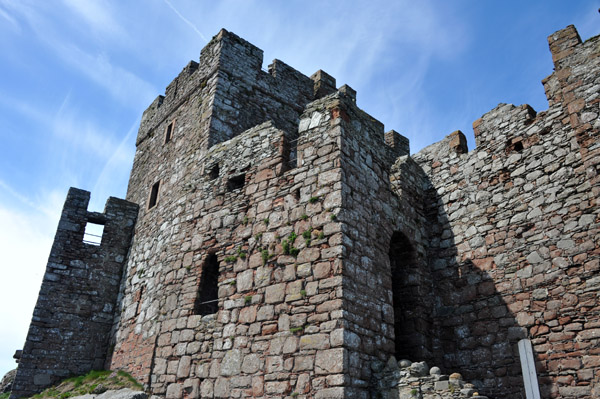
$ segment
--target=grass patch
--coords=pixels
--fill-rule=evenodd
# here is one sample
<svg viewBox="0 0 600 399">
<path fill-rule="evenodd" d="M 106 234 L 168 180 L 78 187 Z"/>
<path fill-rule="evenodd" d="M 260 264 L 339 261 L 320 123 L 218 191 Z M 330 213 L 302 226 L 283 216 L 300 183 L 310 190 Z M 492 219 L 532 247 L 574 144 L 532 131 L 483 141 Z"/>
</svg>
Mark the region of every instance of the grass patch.
<svg viewBox="0 0 600 399">
<path fill-rule="evenodd" d="M 291 329 L 289 330 L 291 333 L 295 333 L 302 332 L 304 330 L 304 326 L 300 326 L 298 327 L 289 328 Z"/>
<path fill-rule="evenodd" d="M 99 394 L 108 390 L 116 390 L 124 388 L 128 388 L 139 391 L 143 390 L 143 386 L 139 383 L 128 373 L 124 371 L 94 370 L 84 375 L 67 378 L 57 385 L 49 388 L 31 397 L 37 399 L 54 398 L 61 399 L 88 394 Z M 0 396 L 0 399 L 4 399 L 5 397 Z"/>
<path fill-rule="evenodd" d="M 270 258 L 270 255 L 268 250 L 266 249 L 262 250 L 261 251 L 261 256 L 263 263 L 263 265 L 267 265 L 266 264 Z"/>
</svg>

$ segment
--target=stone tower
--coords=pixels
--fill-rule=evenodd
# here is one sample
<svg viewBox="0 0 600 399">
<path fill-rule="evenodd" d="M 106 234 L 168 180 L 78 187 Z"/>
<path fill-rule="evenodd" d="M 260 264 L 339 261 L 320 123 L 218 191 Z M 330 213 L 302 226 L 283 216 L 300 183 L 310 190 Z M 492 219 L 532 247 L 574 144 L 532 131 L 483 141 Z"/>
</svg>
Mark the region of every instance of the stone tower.
<svg viewBox="0 0 600 399">
<path fill-rule="evenodd" d="M 284 397 L 376 399 L 382 390 L 376 374 L 391 357 L 424 360 L 448 370 L 458 370 L 485 393 L 496 398 L 524 395 L 517 341 L 526 338 L 533 343 L 542 396 L 591 398 L 600 395 L 600 345 L 599 214 L 599 38 L 582 42 L 572 25 L 548 37 L 556 71 L 543 81 L 550 107 L 539 114 L 530 107 L 501 104 L 474 123 L 477 147 L 469 153 L 464 135 L 459 131 L 411 156 L 407 139 L 392 130 L 384 134 L 383 125 L 356 106 L 356 92 L 347 85 L 337 89 L 335 79 L 321 70 L 308 78 L 277 59 L 263 72 L 261 50 L 224 29 L 201 51 L 200 63 L 191 62 L 143 114 L 126 202 L 140 205 L 130 246 L 125 228 L 119 241 L 127 255 L 111 331 L 104 329 L 105 342 L 105 367 L 128 370 L 155 394 L 172 398 Z M 94 367 L 88 358 L 77 371 Z"/>
</svg>

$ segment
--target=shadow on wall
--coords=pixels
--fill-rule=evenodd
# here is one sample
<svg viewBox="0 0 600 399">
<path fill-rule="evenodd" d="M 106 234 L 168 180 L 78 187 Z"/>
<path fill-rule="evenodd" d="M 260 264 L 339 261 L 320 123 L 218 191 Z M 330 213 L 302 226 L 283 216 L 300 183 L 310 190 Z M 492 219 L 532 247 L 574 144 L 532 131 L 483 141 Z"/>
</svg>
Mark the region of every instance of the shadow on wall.
<svg viewBox="0 0 600 399">
<path fill-rule="evenodd" d="M 516 398 L 525 397 L 517 342 L 527 336 L 527 329 L 519 326 L 514 314 L 509 310 L 509 305 L 498 291 L 494 280 L 495 266 L 491 259 L 470 248 L 485 248 L 484 236 L 470 220 L 462 224 L 465 230 L 469 230 L 469 237 L 458 240 L 454 232 L 463 237 L 467 236 L 455 222 L 452 230 L 446 210 L 449 205 L 444 203 L 423 171 L 414 162 L 409 169 L 418 172 L 427 189 L 420 193 L 415 189 L 407 196 L 408 187 L 398 187 L 394 190 L 400 199 L 400 206 L 410 198 L 410 202 L 421 209 L 414 218 L 425 236 L 421 241 L 424 245 L 420 245 L 415 237 L 409 237 L 398 230 L 411 231 L 399 223 L 397 231 L 392 235 L 389 253 L 392 276 L 392 287 L 394 312 L 395 354 L 398 360 L 405 358 L 414 361 L 426 361 L 431 366 L 440 366 L 445 373 L 460 372 L 465 380 L 476 385 L 482 394 L 495 398 Z M 402 170 L 399 180 L 406 182 L 402 177 Z M 510 288 L 507 293 L 513 294 Z"/>
<path fill-rule="evenodd" d="M 430 189 L 431 206 L 428 215 L 431 222 L 429 234 L 430 242 L 428 257 L 434 285 L 435 304 L 434 309 L 435 328 L 434 349 L 436 361 L 448 370 L 456 370 L 462 373 L 464 378 L 479 387 L 487 396 L 500 398 L 507 397 L 516 398 L 525 397 L 517 342 L 528 335 L 526 328 L 519 327 L 515 316 L 509 309 L 508 305 L 498 291 L 494 280 L 495 266 L 491 258 L 478 254 L 478 249 L 485 248 L 484 235 L 479 231 L 459 242 L 454 235 L 444 204 L 435 189 Z M 462 225 L 466 228 L 463 237 L 467 236 L 466 231 L 476 231 L 477 227 L 470 221 Z"/>
</svg>

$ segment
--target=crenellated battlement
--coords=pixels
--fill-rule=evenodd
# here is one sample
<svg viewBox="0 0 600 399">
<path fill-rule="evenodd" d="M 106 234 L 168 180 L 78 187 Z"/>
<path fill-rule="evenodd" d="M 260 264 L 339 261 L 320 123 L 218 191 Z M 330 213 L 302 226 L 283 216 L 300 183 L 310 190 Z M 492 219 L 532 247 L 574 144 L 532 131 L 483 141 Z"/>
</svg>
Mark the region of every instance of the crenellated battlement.
<svg viewBox="0 0 600 399">
<path fill-rule="evenodd" d="M 160 96 L 144 111 L 136 145 L 140 145 L 146 138 L 162 130 L 165 123 L 170 123 L 169 118 L 188 102 L 193 102 L 197 108 L 198 128 L 201 132 L 202 147 L 206 149 L 214 144 L 228 139 L 243 131 L 268 120 L 272 120 L 288 130 L 294 130 L 291 122 L 301 113 L 304 105 L 316 98 L 335 91 L 335 79 L 321 70 L 310 78 L 292 68 L 280 60 L 275 60 L 268 66 L 268 72 L 261 69 L 263 60 L 263 51 L 235 35 L 223 29 L 202 49 L 199 63 L 191 61 L 167 87 L 164 96 Z"/>
</svg>

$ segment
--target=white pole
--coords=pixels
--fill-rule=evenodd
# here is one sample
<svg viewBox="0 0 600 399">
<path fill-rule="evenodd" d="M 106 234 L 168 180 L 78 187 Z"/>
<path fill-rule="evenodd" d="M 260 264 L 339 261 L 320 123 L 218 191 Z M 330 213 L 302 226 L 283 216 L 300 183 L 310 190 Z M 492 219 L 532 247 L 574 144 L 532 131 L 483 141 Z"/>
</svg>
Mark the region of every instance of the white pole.
<svg viewBox="0 0 600 399">
<path fill-rule="evenodd" d="M 531 342 L 529 339 L 523 339 L 518 342 L 519 353 L 526 394 L 526 399 L 541 399 L 535 366 L 535 362 Z"/>
</svg>

